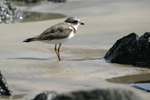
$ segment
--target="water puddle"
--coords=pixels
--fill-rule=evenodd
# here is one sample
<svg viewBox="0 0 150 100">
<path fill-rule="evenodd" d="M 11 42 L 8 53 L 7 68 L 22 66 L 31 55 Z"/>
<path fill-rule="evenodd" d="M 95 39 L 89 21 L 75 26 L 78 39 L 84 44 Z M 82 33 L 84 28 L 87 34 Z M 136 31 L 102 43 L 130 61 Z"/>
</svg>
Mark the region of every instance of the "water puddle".
<svg viewBox="0 0 150 100">
<path fill-rule="evenodd" d="M 63 18 L 67 16 L 60 14 L 44 13 L 32 12 L 23 12 L 25 16 L 25 18 L 20 22 L 25 22 L 38 21 L 49 20 Z"/>
<path fill-rule="evenodd" d="M 144 91 L 150 92 L 150 73 L 144 73 L 146 74 L 142 74 L 130 75 L 124 76 L 112 78 L 110 79 L 106 79 L 107 82 L 115 83 L 128 84 L 132 84 L 134 88 L 135 87 L 139 89 L 146 90 Z"/>
<path fill-rule="evenodd" d="M 106 79 L 107 82 L 116 83 L 129 84 L 131 84 L 142 81 L 150 81 L 150 73 L 145 73 L 147 74 L 142 74 L 130 75 L 118 77 L 115 77 L 110 79 Z"/>
<path fill-rule="evenodd" d="M 13 99 L 14 100 L 23 98 L 26 94 L 20 94 L 18 95 L 12 96 L 8 96 L 0 95 L 0 99 L 11 99 L 12 100 Z"/>
</svg>

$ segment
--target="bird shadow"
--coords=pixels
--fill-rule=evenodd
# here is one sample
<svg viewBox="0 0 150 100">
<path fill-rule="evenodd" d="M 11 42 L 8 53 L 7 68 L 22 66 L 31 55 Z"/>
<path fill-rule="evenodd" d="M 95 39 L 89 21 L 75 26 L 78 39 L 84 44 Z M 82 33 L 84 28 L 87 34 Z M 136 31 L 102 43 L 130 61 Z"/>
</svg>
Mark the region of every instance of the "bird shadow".
<svg viewBox="0 0 150 100">
<path fill-rule="evenodd" d="M 103 58 L 79 58 L 75 59 L 69 58 L 64 58 L 60 61 L 80 61 L 93 60 L 99 60 Z M 50 58 L 42 58 L 28 57 L 20 57 L 18 58 L 6 58 L 9 59 L 13 59 L 26 60 L 50 60 Z M 59 61 L 59 60 L 58 59 L 58 61 Z"/>
<path fill-rule="evenodd" d="M 25 60 L 51 60 L 49 59 L 44 58 L 40 58 L 28 57 L 22 57 L 18 58 L 6 58 L 9 59 L 19 59 L 22 60 L 20 59 Z"/>
</svg>

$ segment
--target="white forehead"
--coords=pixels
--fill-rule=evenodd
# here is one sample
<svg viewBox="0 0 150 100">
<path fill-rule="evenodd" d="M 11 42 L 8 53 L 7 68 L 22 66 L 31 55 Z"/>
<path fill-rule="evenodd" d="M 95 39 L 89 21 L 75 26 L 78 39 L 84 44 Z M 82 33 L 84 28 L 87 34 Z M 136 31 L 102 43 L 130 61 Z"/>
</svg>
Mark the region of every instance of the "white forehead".
<svg viewBox="0 0 150 100">
<path fill-rule="evenodd" d="M 80 21 L 80 19 L 76 19 L 79 21 Z"/>
</svg>

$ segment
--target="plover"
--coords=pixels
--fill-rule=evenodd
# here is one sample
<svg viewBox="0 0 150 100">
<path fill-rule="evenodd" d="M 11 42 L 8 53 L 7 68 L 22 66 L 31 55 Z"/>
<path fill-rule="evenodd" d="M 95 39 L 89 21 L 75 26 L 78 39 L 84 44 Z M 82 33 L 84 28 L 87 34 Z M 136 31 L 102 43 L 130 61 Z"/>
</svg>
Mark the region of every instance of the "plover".
<svg viewBox="0 0 150 100">
<path fill-rule="evenodd" d="M 43 42 L 52 44 L 56 44 L 55 45 L 54 49 L 58 58 L 58 60 L 61 60 L 60 54 L 59 53 L 61 45 L 61 44 L 66 42 L 70 39 L 73 38 L 76 32 L 79 25 L 83 25 L 85 24 L 81 22 L 80 19 L 79 19 L 76 17 L 70 17 L 66 19 L 65 22 L 62 22 L 50 27 L 42 33 L 41 34 L 31 38 L 29 38 L 23 41 L 24 42 L 40 41 Z M 57 49 L 57 44 L 59 44 L 59 45 Z"/>
</svg>

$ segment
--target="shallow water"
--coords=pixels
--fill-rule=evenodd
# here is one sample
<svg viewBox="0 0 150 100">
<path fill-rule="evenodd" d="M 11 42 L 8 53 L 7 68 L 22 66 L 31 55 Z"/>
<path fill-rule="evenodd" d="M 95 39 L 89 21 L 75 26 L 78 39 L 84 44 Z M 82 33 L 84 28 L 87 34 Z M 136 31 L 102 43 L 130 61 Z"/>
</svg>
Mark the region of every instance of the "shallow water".
<svg viewBox="0 0 150 100">
<path fill-rule="evenodd" d="M 8 96 L 0 96 L 0 99 L 11 99 L 15 100 L 23 98 L 26 94 L 20 94 L 20 95 Z"/>
<path fill-rule="evenodd" d="M 103 59 L 101 59 L 107 51 L 107 50 L 94 49 L 79 47 L 75 47 L 64 45 L 62 45 L 61 52 L 61 56 L 63 60 L 61 62 L 57 60 L 57 57 L 53 49 L 53 45 L 49 47 L 46 46 L 49 44 L 45 44 L 38 46 L 40 47 L 33 47 L 34 43 L 30 43 L 32 44 L 21 44 L 25 46 L 24 50 L 20 44 L 20 48 L 13 47 L 13 49 L 10 49 L 10 48 L 1 50 L 0 52 L 2 56 L 0 57 L 1 61 L 1 66 L 6 66 L 1 68 L 2 73 L 6 79 L 9 86 L 14 92 L 15 94 L 16 95 L 11 98 L 13 99 L 26 100 L 31 99 L 39 93 L 48 90 L 59 92 L 59 93 L 64 92 L 75 90 L 81 90 L 87 88 L 87 89 L 100 88 L 109 86 L 111 87 L 112 85 L 103 80 L 107 78 L 120 75 L 126 75 L 127 73 L 131 73 L 138 70 L 137 69 L 137 68 L 129 66 L 129 67 L 125 65 L 115 64 L 106 63 Z M 2 100 L 5 99 L 9 99 L 9 97 L 3 96 L 2 95 Z M 42 44 L 40 43 L 34 42 L 36 43 L 34 44 Z"/>
<path fill-rule="evenodd" d="M 59 14 L 55 14 L 45 13 L 31 12 L 23 12 L 25 16 L 25 18 L 20 22 L 28 22 L 37 21 L 50 20 L 62 18 L 67 17 L 65 15 Z"/>
</svg>

